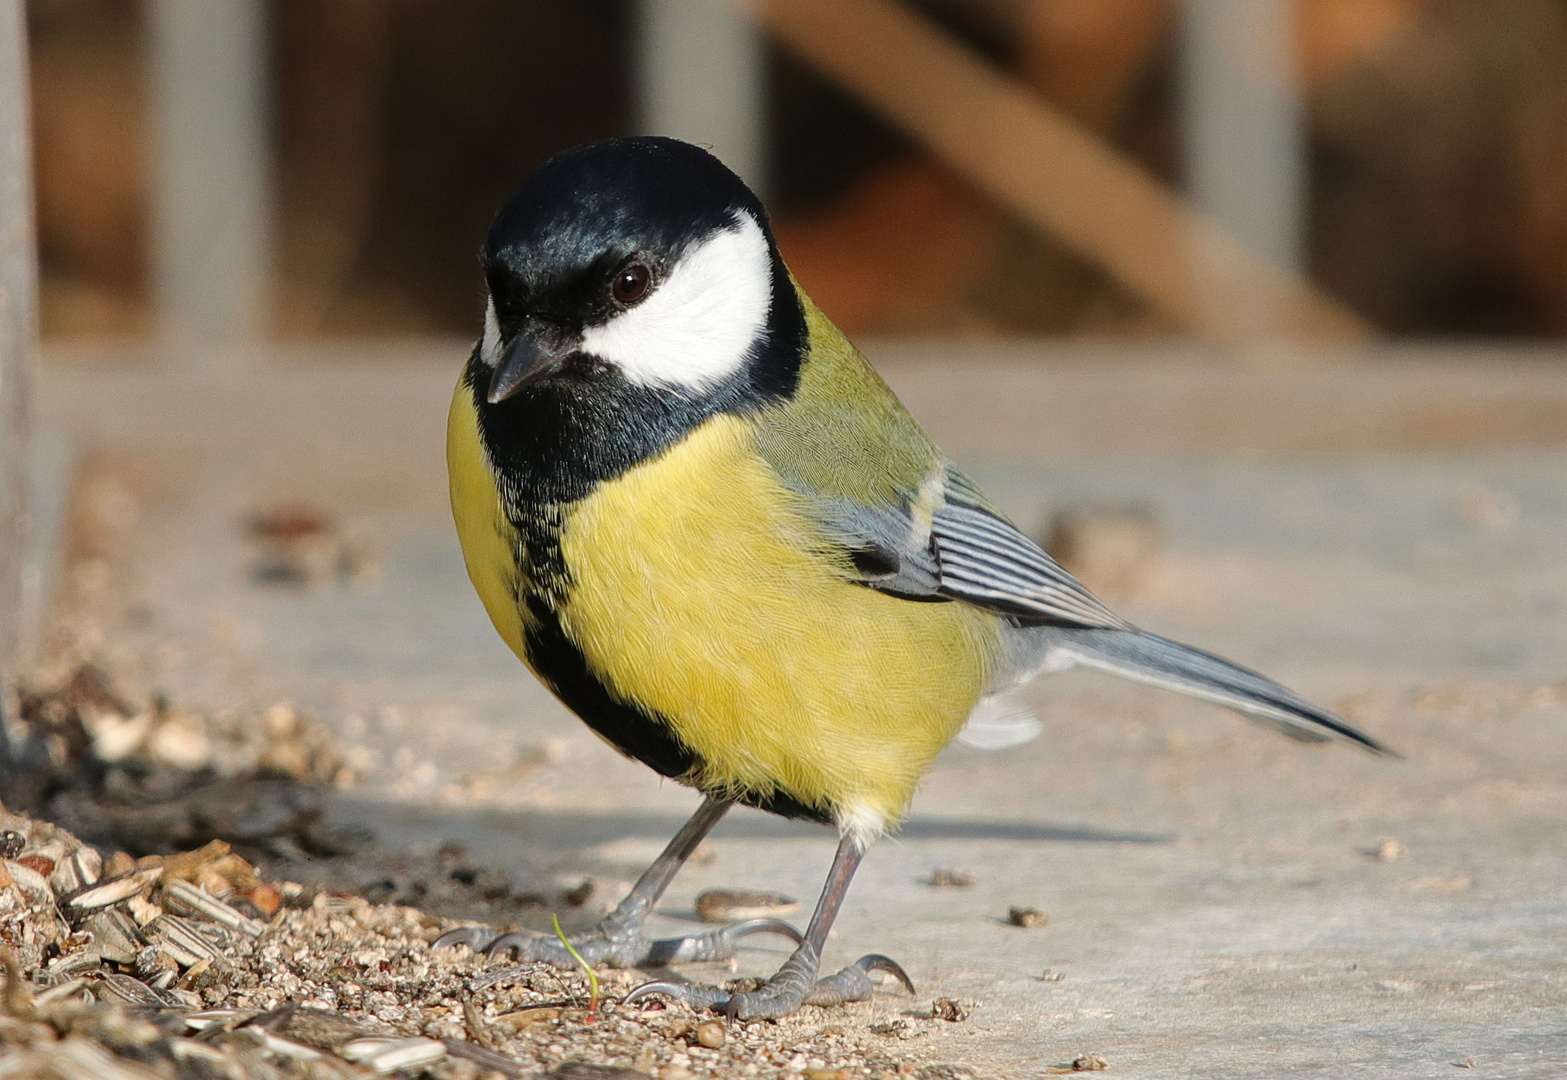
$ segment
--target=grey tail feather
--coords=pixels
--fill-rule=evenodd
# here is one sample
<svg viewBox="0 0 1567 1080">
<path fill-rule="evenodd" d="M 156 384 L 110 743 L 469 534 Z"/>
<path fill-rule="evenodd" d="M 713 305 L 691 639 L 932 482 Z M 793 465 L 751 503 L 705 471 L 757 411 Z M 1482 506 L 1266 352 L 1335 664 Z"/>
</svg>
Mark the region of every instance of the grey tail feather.
<svg viewBox="0 0 1567 1080">
<path fill-rule="evenodd" d="M 1274 681 L 1224 659 L 1180 643 L 1140 631 L 1108 629 L 1074 629 L 1060 634 L 1058 648 L 1082 665 L 1220 704 L 1269 724 L 1287 736 L 1302 741 L 1321 742 L 1335 736 L 1360 745 L 1373 752 L 1394 757 L 1402 756 L 1333 713 L 1308 701 Z"/>
</svg>

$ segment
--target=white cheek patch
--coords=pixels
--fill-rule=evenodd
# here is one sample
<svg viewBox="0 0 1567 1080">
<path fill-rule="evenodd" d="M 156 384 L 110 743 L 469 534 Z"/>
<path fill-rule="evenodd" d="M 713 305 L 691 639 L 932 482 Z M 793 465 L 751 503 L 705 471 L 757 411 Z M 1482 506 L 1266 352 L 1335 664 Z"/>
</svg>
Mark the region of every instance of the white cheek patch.
<svg viewBox="0 0 1567 1080">
<path fill-rule="evenodd" d="M 772 269 L 770 250 L 759 224 L 747 214 L 740 214 L 733 225 L 688 250 L 654 291 L 641 303 L 584 332 L 582 349 L 617 366 L 629 381 L 643 386 L 658 385 L 701 390 L 740 370 L 763 331 L 771 303 Z"/>
<path fill-rule="evenodd" d="M 497 314 L 493 298 L 487 298 L 483 332 L 480 344 L 479 355 L 481 362 L 492 368 L 498 367 L 502 349 L 501 336 Z"/>
</svg>

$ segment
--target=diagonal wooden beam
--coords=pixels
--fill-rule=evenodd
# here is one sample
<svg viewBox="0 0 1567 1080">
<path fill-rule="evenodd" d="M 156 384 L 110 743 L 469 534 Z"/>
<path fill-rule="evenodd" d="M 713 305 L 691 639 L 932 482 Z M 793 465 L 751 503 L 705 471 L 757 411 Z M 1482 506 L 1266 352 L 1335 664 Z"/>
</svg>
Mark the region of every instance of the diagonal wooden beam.
<svg viewBox="0 0 1567 1080">
<path fill-rule="evenodd" d="M 854 92 L 921 141 L 990 197 L 1097 265 L 1185 329 L 1218 343 L 1244 349 L 1281 338 L 1318 343 L 1348 344 L 1369 339 L 1375 330 L 1341 303 L 1275 265 L 1255 257 L 1134 162 L 919 17 L 890 0 L 755 0 L 752 11 L 777 40 Z"/>
</svg>

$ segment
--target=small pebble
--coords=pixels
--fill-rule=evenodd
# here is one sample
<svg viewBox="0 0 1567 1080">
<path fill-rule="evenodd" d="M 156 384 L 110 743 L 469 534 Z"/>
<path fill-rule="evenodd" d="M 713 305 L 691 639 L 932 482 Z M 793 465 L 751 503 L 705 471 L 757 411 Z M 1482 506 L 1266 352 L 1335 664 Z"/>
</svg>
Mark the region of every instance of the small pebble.
<svg viewBox="0 0 1567 1080">
<path fill-rule="evenodd" d="M 703 1046 L 716 1049 L 721 1047 L 725 1044 L 727 1037 L 724 1025 L 716 1021 L 710 1021 L 700 1024 L 696 1029 L 696 1038 Z"/>
<path fill-rule="evenodd" d="M 1378 839 L 1374 852 L 1375 859 L 1380 862 L 1390 862 L 1404 860 L 1407 856 L 1407 848 L 1396 838 L 1384 836 Z"/>
<path fill-rule="evenodd" d="M 937 868 L 932 871 L 929 883 L 933 886 L 940 887 L 969 887 L 975 884 L 976 879 L 975 874 L 971 871 L 953 868 Z"/>
<path fill-rule="evenodd" d="M 585 879 L 578 885 L 561 893 L 561 899 L 567 905 L 573 907 L 580 907 L 589 901 L 595 894 L 597 890 L 597 884 L 591 879 Z"/>
<path fill-rule="evenodd" d="M 1008 920 L 1011 925 L 1031 929 L 1045 926 L 1048 922 L 1048 914 L 1036 908 L 1014 906 L 1009 909 Z"/>
<path fill-rule="evenodd" d="M 1052 1075 L 1067 1074 L 1088 1071 L 1102 1071 L 1108 1069 L 1108 1062 L 1102 1057 L 1096 1054 L 1085 1054 L 1064 1065 L 1048 1067 L 1045 1072 Z"/>
<path fill-rule="evenodd" d="M 932 1005 L 932 1018 L 944 1020 L 950 1022 L 959 1022 L 965 1020 L 969 1014 L 968 1008 L 963 1004 L 952 999 L 943 997 L 935 1000 Z"/>
<path fill-rule="evenodd" d="M 269 917 L 275 914 L 281 904 L 281 897 L 277 889 L 269 885 L 260 885 L 244 895 L 265 915 Z"/>
</svg>

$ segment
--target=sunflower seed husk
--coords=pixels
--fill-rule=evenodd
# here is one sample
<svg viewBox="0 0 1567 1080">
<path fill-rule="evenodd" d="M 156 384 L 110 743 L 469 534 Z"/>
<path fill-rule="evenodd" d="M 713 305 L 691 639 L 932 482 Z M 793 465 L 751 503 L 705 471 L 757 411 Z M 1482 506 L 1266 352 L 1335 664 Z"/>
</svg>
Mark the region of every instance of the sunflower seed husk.
<svg viewBox="0 0 1567 1080">
<path fill-rule="evenodd" d="M 81 872 L 81 868 L 73 855 L 57 862 L 48 879 L 51 887 L 57 895 L 68 895 L 77 891 L 85 885 L 86 881 Z"/>
<path fill-rule="evenodd" d="M 337 1012 L 289 1004 L 269 1012 L 256 1015 L 246 1022 L 246 1026 L 253 1026 L 276 1032 L 320 1049 L 334 1050 L 351 1040 L 376 1034 L 373 1030 Z"/>
<path fill-rule="evenodd" d="M 446 1055 L 446 1046 L 441 1041 L 420 1037 L 393 1038 L 389 1037 L 368 1037 L 354 1040 L 344 1045 L 340 1052 L 343 1057 L 367 1066 L 378 1073 L 387 1073 L 429 1065 L 439 1061 Z"/>
<path fill-rule="evenodd" d="M 283 1037 L 262 1029 L 246 1029 L 259 1032 L 266 1050 L 271 1053 L 296 1060 L 310 1061 L 323 1059 L 323 1052 L 307 1045 Z"/>
<path fill-rule="evenodd" d="M 135 961 L 135 971 L 138 977 L 149 981 L 165 971 L 178 969 L 178 964 L 164 949 L 161 944 L 152 944 L 139 951 Z"/>
<path fill-rule="evenodd" d="M 258 920 L 252 919 L 198 887 L 182 880 L 172 880 L 166 883 L 162 891 L 162 900 L 166 908 L 186 914 L 199 915 L 253 938 L 258 938 L 267 926 Z"/>
<path fill-rule="evenodd" d="M 170 1040 L 169 1051 L 176 1061 L 191 1060 L 213 1066 L 212 1072 L 218 1075 L 224 1075 L 229 1061 L 228 1055 L 216 1048 L 192 1039 L 176 1037 Z"/>
<path fill-rule="evenodd" d="M 56 958 L 48 963 L 45 969 L 46 974 L 53 980 L 60 980 L 72 974 L 101 966 L 102 958 L 97 949 L 89 947 Z"/>
<path fill-rule="evenodd" d="M 101 876 L 103 860 L 100 852 L 95 848 L 83 846 L 77 849 L 70 858 L 75 865 L 75 872 L 85 885 L 95 884 Z"/>
<path fill-rule="evenodd" d="M 514 964 L 492 969 L 472 977 L 469 984 L 473 991 L 483 990 L 491 986 L 517 977 L 529 971 L 529 966 L 524 964 Z"/>
<path fill-rule="evenodd" d="M 54 901 L 55 894 L 47 879 L 35 869 L 12 860 L 5 860 L 4 865 L 14 883 L 20 891 L 29 896 L 46 901 Z"/>
<path fill-rule="evenodd" d="M 800 903 L 793 898 L 773 893 L 741 890 L 713 889 L 704 892 L 696 898 L 695 907 L 698 914 L 704 921 L 722 923 L 738 922 L 756 918 L 772 917 L 799 909 Z"/>
<path fill-rule="evenodd" d="M 116 973 L 104 974 L 95 989 L 100 1001 L 120 1001 L 136 1005 L 163 1007 L 181 1002 L 169 1000 L 165 994 L 130 976 Z"/>
<path fill-rule="evenodd" d="M 182 917 L 164 914 L 146 928 L 146 935 L 149 940 L 158 943 L 164 951 L 182 966 L 188 967 L 203 959 L 211 959 L 221 962 L 221 951 L 190 921 Z"/>
<path fill-rule="evenodd" d="M 58 1005 L 73 999 L 80 1000 L 91 994 L 90 982 L 86 979 L 76 978 L 49 987 L 35 993 L 33 1003 L 35 1010 L 46 1011 Z"/>
<path fill-rule="evenodd" d="M 41 1052 L 38 1071 L 19 1074 L 33 1076 L 48 1076 L 57 1080 L 148 1080 L 156 1075 L 145 1068 L 128 1064 L 111 1056 L 105 1050 L 79 1039 L 71 1039 L 54 1045 Z"/>
<path fill-rule="evenodd" d="M 518 1078 L 524 1076 L 524 1070 L 519 1063 L 496 1052 L 462 1039 L 448 1038 L 443 1041 L 448 1054 L 453 1057 L 471 1061 L 487 1072 L 496 1072 L 508 1078 Z"/>
<path fill-rule="evenodd" d="M 163 869 L 160 865 L 132 871 L 124 875 L 87 888 L 66 901 L 70 907 L 82 910 L 106 906 L 124 901 L 145 891 L 161 877 Z"/>
<path fill-rule="evenodd" d="M 181 967 L 187 967 L 207 957 L 203 954 L 184 947 L 180 943 L 168 940 L 166 936 L 159 936 L 158 941 L 158 946 L 161 952 Z M 148 976 L 150 981 L 155 976 Z"/>
<path fill-rule="evenodd" d="M 233 1028 L 254 1015 L 243 1010 L 231 1009 L 212 1009 L 189 1014 L 182 1019 L 191 1030 L 202 1031 L 212 1028 Z"/>
<path fill-rule="evenodd" d="M 84 922 L 83 928 L 92 935 L 98 952 L 104 959 L 123 964 L 133 963 L 144 946 L 133 920 L 122 911 L 112 908 L 96 912 Z"/>
<path fill-rule="evenodd" d="M 562 1008 L 550 1006 L 539 1006 L 519 1010 L 500 1015 L 493 1019 L 493 1024 L 513 1029 L 522 1029 L 531 1027 L 537 1024 L 554 1021 L 560 1018 L 563 1012 Z"/>
</svg>

